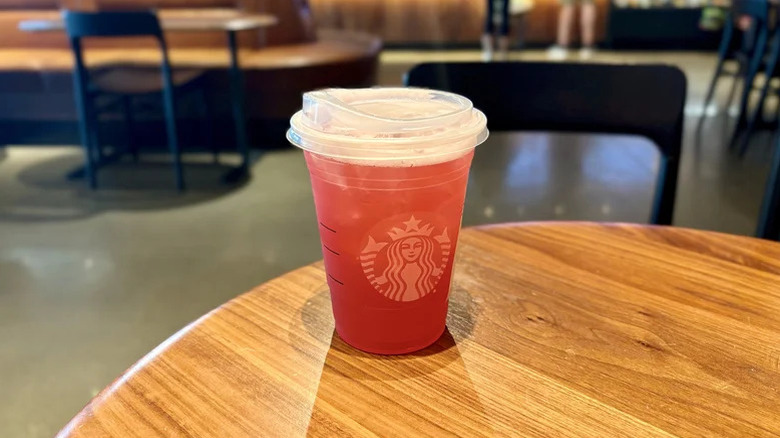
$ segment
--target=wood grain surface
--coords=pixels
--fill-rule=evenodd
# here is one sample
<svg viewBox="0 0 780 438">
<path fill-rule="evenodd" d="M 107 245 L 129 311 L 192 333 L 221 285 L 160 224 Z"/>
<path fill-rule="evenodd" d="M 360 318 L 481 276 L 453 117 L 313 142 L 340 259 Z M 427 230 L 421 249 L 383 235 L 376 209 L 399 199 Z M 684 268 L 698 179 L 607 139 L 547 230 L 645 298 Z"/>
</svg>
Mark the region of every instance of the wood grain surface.
<svg viewBox="0 0 780 438">
<path fill-rule="evenodd" d="M 61 437 L 146 436 L 251 437 L 337 436 L 556 436 L 587 437 L 704 436 L 767 437 L 780 435 L 780 245 L 766 241 L 694 230 L 631 225 L 575 223 L 532 223 L 464 230 L 461 237 L 446 333 L 433 347 L 408 356 L 374 356 L 352 349 L 335 336 L 324 270 L 319 263 L 279 277 L 231 301 L 189 325 L 146 356 L 100 394 L 60 432 Z"/>
</svg>

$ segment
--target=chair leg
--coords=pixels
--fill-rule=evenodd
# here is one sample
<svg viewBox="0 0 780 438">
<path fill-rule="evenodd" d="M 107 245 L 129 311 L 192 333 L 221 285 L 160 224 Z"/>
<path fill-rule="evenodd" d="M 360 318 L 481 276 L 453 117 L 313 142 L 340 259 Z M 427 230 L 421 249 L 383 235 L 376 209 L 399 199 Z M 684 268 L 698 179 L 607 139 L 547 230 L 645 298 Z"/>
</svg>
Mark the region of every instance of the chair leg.
<svg viewBox="0 0 780 438">
<path fill-rule="evenodd" d="M 87 91 L 87 76 L 83 62 L 81 50 L 81 41 L 77 38 L 71 38 L 70 41 L 75 57 L 74 70 L 72 76 L 75 102 L 79 119 L 79 128 L 81 140 L 85 155 L 85 172 L 90 188 L 94 190 L 97 186 L 96 172 L 97 168 L 94 158 L 92 143 L 95 136 L 92 133 L 91 119 L 92 109 L 92 103 Z"/>
<path fill-rule="evenodd" d="M 729 144 L 732 147 L 736 146 L 739 138 L 746 123 L 749 99 L 753 88 L 753 83 L 763 60 L 765 53 L 766 45 L 768 37 L 768 28 L 764 25 L 762 25 L 757 38 L 744 81 L 744 85 L 740 102 L 739 112 L 736 125 Z"/>
<path fill-rule="evenodd" d="M 735 96 L 737 87 L 739 83 L 739 78 L 745 73 L 740 70 L 734 77 L 729 92 L 725 106 L 725 110 L 727 115 L 731 107 L 731 105 Z"/>
<path fill-rule="evenodd" d="M 93 161 L 96 163 L 101 163 L 105 156 L 100 140 L 100 121 L 98 112 L 94 105 L 91 101 L 88 105 L 89 112 L 88 117 L 90 127 L 89 131 L 90 139 L 90 146 L 93 156 Z"/>
<path fill-rule="evenodd" d="M 656 184 L 650 222 L 656 225 L 672 225 L 674 208 L 676 196 L 676 191 L 678 172 L 678 161 L 670 159 L 662 155 L 661 160 L 656 179 Z"/>
<path fill-rule="evenodd" d="M 723 65 L 724 61 L 719 59 L 718 64 L 714 75 L 711 81 L 703 103 L 702 109 L 702 113 L 700 117 L 698 122 L 697 129 L 700 129 L 703 124 L 704 119 L 707 117 L 707 109 L 712 99 L 719 79 L 723 69 Z"/>
<path fill-rule="evenodd" d="M 139 153 L 137 145 L 134 138 L 134 117 L 132 101 L 132 97 L 128 95 L 122 97 L 122 104 L 125 121 L 127 148 L 131 152 L 134 162 L 139 162 Z"/>
<path fill-rule="evenodd" d="M 766 67 L 765 80 L 763 84 L 758 102 L 754 110 L 750 115 L 746 124 L 744 135 L 740 144 L 739 151 L 739 156 L 744 156 L 748 146 L 751 135 L 755 128 L 756 122 L 763 117 L 763 113 L 764 105 L 770 86 L 772 75 L 775 70 L 780 54 L 780 38 L 779 32 L 774 39 L 774 43 L 772 46 L 772 51 Z"/>
<path fill-rule="evenodd" d="M 163 92 L 163 97 L 165 109 L 165 128 L 168 134 L 168 147 L 170 148 L 173 161 L 173 170 L 176 181 L 176 190 L 180 191 L 184 191 L 184 177 L 181 166 L 181 151 L 179 147 L 179 136 L 176 130 L 176 110 L 173 95 L 173 91 L 166 86 Z"/>
<path fill-rule="evenodd" d="M 176 125 L 176 118 L 174 94 L 172 87 L 165 86 L 163 90 L 163 96 L 166 127 L 168 143 L 172 155 L 175 178 L 175 184 L 178 191 L 183 191 L 185 187 L 184 184 L 180 150 Z"/>
<path fill-rule="evenodd" d="M 763 103 L 767 95 L 768 81 L 762 86 L 761 90 L 759 100 L 754 109 L 749 114 L 742 130 L 741 135 L 738 139 L 738 152 L 740 157 L 744 156 L 755 128 L 758 119 L 762 117 L 763 111 Z"/>
<path fill-rule="evenodd" d="M 250 153 L 247 135 L 245 110 L 244 87 L 244 81 L 243 74 L 238 62 L 237 39 L 235 30 L 228 32 L 228 42 L 231 60 L 230 69 L 231 100 L 233 109 L 234 124 L 238 149 L 241 154 L 240 176 L 244 176 L 248 175 L 250 163 Z"/>
<path fill-rule="evenodd" d="M 780 240 L 780 143 L 775 142 L 772 164 L 759 217 L 759 221 L 756 234 L 757 237 L 776 240 Z"/>
<path fill-rule="evenodd" d="M 733 20 L 729 20 L 724 28 L 719 50 L 718 59 L 714 75 L 711 81 L 703 103 L 703 108 L 701 116 L 698 123 L 697 130 L 699 130 L 702 126 L 707 114 L 707 109 L 712 99 L 719 79 L 722 74 L 724 65 L 731 43 L 733 32 Z"/>
</svg>

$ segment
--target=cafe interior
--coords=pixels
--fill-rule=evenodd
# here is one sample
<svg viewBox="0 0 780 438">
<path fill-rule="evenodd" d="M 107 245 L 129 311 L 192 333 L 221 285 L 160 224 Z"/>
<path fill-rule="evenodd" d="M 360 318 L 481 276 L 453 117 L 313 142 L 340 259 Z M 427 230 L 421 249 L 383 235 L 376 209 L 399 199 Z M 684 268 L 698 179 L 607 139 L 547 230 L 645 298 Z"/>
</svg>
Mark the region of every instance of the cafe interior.
<svg viewBox="0 0 780 438">
<path fill-rule="evenodd" d="M 780 167 L 780 35 L 776 2 L 757 0 L 0 0 L 0 389 L 0 437 L 153 436 L 780 436 Z M 347 190 L 316 188 L 317 150 L 291 122 L 293 114 L 340 123 L 331 101 L 303 100 L 310 90 L 416 87 L 462 94 L 487 118 L 487 129 L 476 142 L 464 199 L 456 199 L 456 221 L 444 229 L 436 223 L 447 202 L 434 199 L 391 224 L 405 198 L 361 202 Z M 438 327 L 435 338 L 405 349 L 373 349 L 361 340 L 398 323 L 389 314 L 410 305 Z M 359 323 L 347 319 L 346 302 L 367 293 L 386 312 Z M 353 262 L 362 264 L 365 286 L 355 288 L 337 242 L 360 233 Z M 398 273 L 392 273 L 391 248 L 409 237 L 429 253 L 431 269 L 401 248 Z M 364 232 L 361 209 L 372 210 L 384 221 Z M 353 230 L 336 229 L 326 215 L 351 216 Z M 424 118 L 411 118 L 390 138 L 408 136 Z M 374 115 L 336 134 L 374 127 Z M 448 176 L 431 166 L 431 178 Z"/>
</svg>

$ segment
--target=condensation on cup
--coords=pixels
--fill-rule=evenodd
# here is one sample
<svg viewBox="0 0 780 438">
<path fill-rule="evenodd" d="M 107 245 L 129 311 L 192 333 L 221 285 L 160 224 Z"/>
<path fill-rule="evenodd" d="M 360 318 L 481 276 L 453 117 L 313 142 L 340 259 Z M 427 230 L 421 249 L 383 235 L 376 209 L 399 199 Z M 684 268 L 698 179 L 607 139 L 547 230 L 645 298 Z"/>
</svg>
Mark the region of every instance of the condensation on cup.
<svg viewBox="0 0 780 438">
<path fill-rule="evenodd" d="M 310 174 L 328 283 L 330 289 L 337 334 L 347 343 L 364 351 L 383 354 L 402 354 L 422 349 L 434 343 L 444 333 L 453 265 L 469 171 L 475 147 L 487 139 L 486 118 L 468 99 L 452 93 L 416 88 L 372 88 L 368 89 L 329 89 L 305 93 L 302 110 L 293 115 L 287 137 L 291 143 L 303 149 Z"/>
</svg>

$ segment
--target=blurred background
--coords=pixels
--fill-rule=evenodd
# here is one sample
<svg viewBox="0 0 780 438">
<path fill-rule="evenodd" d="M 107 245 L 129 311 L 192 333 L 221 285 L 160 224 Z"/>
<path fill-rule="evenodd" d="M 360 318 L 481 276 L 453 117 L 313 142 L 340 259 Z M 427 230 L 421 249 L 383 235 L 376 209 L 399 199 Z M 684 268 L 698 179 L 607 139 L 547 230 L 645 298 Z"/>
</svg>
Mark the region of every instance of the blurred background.
<svg viewBox="0 0 780 438">
<path fill-rule="evenodd" d="M 0 389 L 0 437 L 48 437 L 54 435 L 87 401 L 139 358 L 182 327 L 227 300 L 285 272 L 322 258 L 313 204 L 303 155 L 283 138 L 291 115 L 300 108 L 303 91 L 326 87 L 400 86 L 411 67 L 424 62 L 667 64 L 683 70 L 688 83 L 673 225 L 748 235 L 756 232 L 773 154 L 777 124 L 776 37 L 772 4 L 764 1 L 726 3 L 695 0 L 522 0 L 31 0 L 0 0 Z M 513 221 L 584 220 L 648 223 L 661 155 L 650 139 L 634 135 L 508 130 L 494 133 L 476 152 L 464 214 L 464 226 Z M 539 105 L 545 96 L 518 96 L 512 106 Z M 580 80 L 575 73 L 556 86 L 563 90 Z M 592 98 L 608 107 L 611 93 L 597 93 Z M 100 14 L 62 16 L 63 9 Z M 660 86 L 651 78 L 635 88 Z M 501 87 L 529 86 L 510 80 Z M 115 15 L 149 9 L 151 14 Z"/>
</svg>

